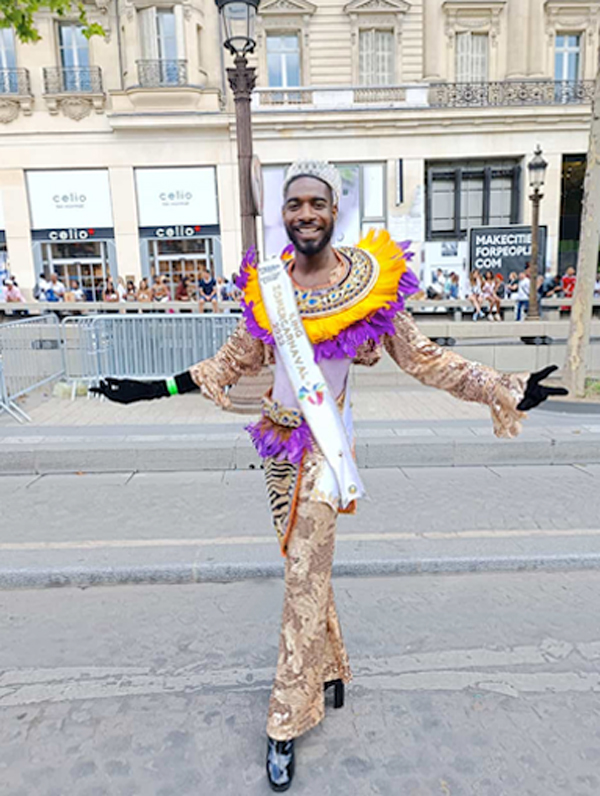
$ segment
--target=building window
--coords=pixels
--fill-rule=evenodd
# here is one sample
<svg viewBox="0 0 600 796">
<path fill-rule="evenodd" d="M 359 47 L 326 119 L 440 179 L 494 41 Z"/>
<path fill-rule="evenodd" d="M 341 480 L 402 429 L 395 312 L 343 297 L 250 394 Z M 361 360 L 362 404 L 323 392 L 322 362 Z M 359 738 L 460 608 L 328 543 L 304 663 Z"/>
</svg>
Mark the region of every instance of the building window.
<svg viewBox="0 0 600 796">
<path fill-rule="evenodd" d="M 464 32 L 456 34 L 456 82 L 478 83 L 489 81 L 489 34 L 476 34 L 469 32 Z"/>
<path fill-rule="evenodd" d="M 393 85 L 395 80 L 395 68 L 394 35 L 393 31 L 381 30 L 361 30 L 359 37 L 359 81 L 362 86 L 382 86 Z"/>
<path fill-rule="evenodd" d="M 60 61 L 62 69 L 62 91 L 88 92 L 92 90 L 90 69 L 89 44 L 88 40 L 83 34 L 83 27 L 72 23 L 60 23 L 58 29 Z"/>
<path fill-rule="evenodd" d="M 278 88 L 297 87 L 301 86 L 301 69 L 300 40 L 298 34 L 268 34 L 266 38 L 268 81 L 269 86 Z"/>
<path fill-rule="evenodd" d="M 427 164 L 427 240 L 465 239 L 470 228 L 476 226 L 504 226 L 520 223 L 520 184 L 521 166 L 515 162 L 479 163 L 456 163 Z"/>
<path fill-rule="evenodd" d="M 144 85 L 154 86 L 169 85 L 181 85 L 186 82 L 187 76 L 182 55 L 184 52 L 183 39 L 184 41 L 182 5 L 170 8 L 146 8 L 139 11 L 140 47 L 142 60 L 140 64 L 140 82 Z"/>
<path fill-rule="evenodd" d="M 572 35 L 560 34 L 556 36 L 555 47 L 555 81 L 575 82 L 580 78 L 581 58 L 581 35 Z"/>
<path fill-rule="evenodd" d="M 0 30 L 0 94 L 7 93 L 18 93 L 18 85 L 17 76 L 14 71 L 16 68 L 16 60 L 14 34 L 12 28 L 4 28 Z"/>
</svg>

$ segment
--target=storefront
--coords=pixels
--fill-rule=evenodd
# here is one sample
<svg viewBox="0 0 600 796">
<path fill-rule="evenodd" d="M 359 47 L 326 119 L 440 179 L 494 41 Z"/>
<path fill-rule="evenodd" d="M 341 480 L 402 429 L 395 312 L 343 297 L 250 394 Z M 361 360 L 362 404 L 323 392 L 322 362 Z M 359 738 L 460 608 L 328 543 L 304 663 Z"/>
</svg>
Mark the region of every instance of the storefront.
<svg viewBox="0 0 600 796">
<path fill-rule="evenodd" d="M 222 274 L 220 230 L 218 214 L 216 176 L 214 167 L 184 167 L 180 168 L 140 168 L 135 170 L 143 274 L 152 281 L 159 276 L 166 277 L 173 297 L 181 277 L 187 276 L 193 285 L 197 285 L 203 271 L 207 267 L 215 277 Z"/>
<path fill-rule="evenodd" d="M 47 277 L 54 272 L 66 286 L 73 280 L 77 280 L 84 291 L 88 300 L 101 300 L 104 286 L 109 275 L 116 281 L 118 275 L 108 170 L 59 170 L 53 171 L 32 171 L 27 173 L 27 184 L 31 214 L 34 257 L 37 273 L 43 272 Z"/>
</svg>

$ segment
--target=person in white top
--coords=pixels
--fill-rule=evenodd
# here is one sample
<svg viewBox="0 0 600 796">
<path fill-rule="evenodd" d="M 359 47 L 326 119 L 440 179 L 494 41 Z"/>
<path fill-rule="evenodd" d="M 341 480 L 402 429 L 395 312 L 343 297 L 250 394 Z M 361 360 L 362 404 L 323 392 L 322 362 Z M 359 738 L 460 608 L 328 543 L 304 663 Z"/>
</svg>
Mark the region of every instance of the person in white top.
<svg viewBox="0 0 600 796">
<path fill-rule="evenodd" d="M 49 293 L 53 293 L 54 297 L 53 301 L 54 300 L 59 301 L 63 301 L 66 289 L 64 285 L 58 278 L 57 273 L 52 273 L 50 277 L 50 281 L 47 286 L 46 291 L 47 299 Z"/>
<path fill-rule="evenodd" d="M 527 313 L 529 308 L 530 288 L 530 278 L 526 273 L 522 272 L 519 275 L 519 279 L 518 288 L 516 296 L 517 305 L 516 320 L 519 321 L 524 320 L 523 310 Z"/>
<path fill-rule="evenodd" d="M 38 280 L 34 288 L 33 295 L 34 298 L 40 301 L 46 301 L 46 294 L 49 287 L 49 283 L 46 279 L 43 272 L 39 274 Z"/>
</svg>

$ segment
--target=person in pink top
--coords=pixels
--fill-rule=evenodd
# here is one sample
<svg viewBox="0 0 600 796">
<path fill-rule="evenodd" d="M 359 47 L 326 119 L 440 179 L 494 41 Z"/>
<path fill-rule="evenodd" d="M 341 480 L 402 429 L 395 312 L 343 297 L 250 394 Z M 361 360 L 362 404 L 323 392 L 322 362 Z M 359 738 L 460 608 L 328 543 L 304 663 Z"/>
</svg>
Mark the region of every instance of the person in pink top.
<svg viewBox="0 0 600 796">
<path fill-rule="evenodd" d="M 24 303 L 25 299 L 22 294 L 17 284 L 12 278 L 7 278 L 4 283 L 5 287 L 5 302 L 19 302 Z"/>
</svg>

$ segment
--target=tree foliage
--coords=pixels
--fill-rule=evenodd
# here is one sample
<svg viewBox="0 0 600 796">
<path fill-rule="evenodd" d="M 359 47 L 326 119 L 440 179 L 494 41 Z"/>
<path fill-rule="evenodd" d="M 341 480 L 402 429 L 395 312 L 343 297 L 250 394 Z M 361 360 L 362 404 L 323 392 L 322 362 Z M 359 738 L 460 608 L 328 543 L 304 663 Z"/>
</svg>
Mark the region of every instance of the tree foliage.
<svg viewBox="0 0 600 796">
<path fill-rule="evenodd" d="M 74 0 L 0 0 L 0 28 L 12 26 L 18 39 L 23 42 L 35 42 L 41 39 L 33 16 L 38 12 L 46 10 L 59 17 L 71 17 L 75 14 L 78 21 L 83 27 L 83 34 L 88 38 L 94 35 L 106 35 L 100 23 L 89 23 L 83 2 Z"/>
</svg>

